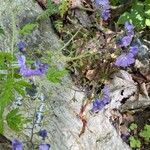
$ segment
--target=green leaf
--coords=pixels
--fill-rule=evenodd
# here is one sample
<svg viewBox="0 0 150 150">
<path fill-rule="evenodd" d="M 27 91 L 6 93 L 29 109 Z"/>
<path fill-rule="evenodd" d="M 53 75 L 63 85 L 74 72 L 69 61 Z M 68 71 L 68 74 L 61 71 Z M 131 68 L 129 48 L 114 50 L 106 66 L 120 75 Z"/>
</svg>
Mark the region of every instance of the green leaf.
<svg viewBox="0 0 150 150">
<path fill-rule="evenodd" d="M 7 79 L 7 80 L 3 82 L 3 88 L 0 94 L 0 107 L 1 107 L 5 108 L 9 103 L 10 105 L 10 103 L 13 99 L 14 96 L 13 91 L 14 83 L 14 79 L 10 78 Z"/>
<path fill-rule="evenodd" d="M 47 73 L 46 75 L 48 79 L 49 80 L 54 83 L 59 83 L 60 82 L 62 77 L 64 77 L 64 75 L 68 72 L 64 69 L 65 70 L 59 70 L 55 68 L 50 68 Z"/>
<path fill-rule="evenodd" d="M 150 27 L 150 19 L 146 19 L 145 22 L 146 25 Z"/>
<path fill-rule="evenodd" d="M 131 16 L 132 22 L 135 27 L 140 30 L 141 28 L 142 30 L 145 26 L 145 22 L 144 11 L 144 4 L 140 2 L 139 2 L 134 5 L 133 6 L 131 10 L 131 14 L 130 12 Z"/>
<path fill-rule="evenodd" d="M 130 143 L 130 147 L 133 148 L 140 148 L 141 146 L 141 142 L 137 139 L 135 137 L 131 136 L 129 139 Z"/>
<path fill-rule="evenodd" d="M 128 19 L 128 21 L 132 19 L 131 18 L 130 13 L 126 12 L 122 14 L 119 18 L 117 24 L 124 24 Z"/>
<path fill-rule="evenodd" d="M 134 3 L 136 4 L 132 6 L 131 12 L 132 14 L 132 12 L 136 14 L 138 12 L 139 13 L 143 13 L 144 11 L 144 3 L 140 2 L 136 2 L 138 3 Z"/>
<path fill-rule="evenodd" d="M 138 124 L 132 123 L 129 128 L 132 130 L 137 129 L 138 126 L 136 125 Z"/>
<path fill-rule="evenodd" d="M 8 126 L 13 130 L 17 132 L 21 131 L 23 129 L 23 125 L 25 122 L 25 118 L 21 116 L 23 115 L 19 114 L 19 109 L 17 108 L 15 109 L 14 109 L 7 114 L 6 119 Z"/>
<path fill-rule="evenodd" d="M 32 87 L 30 86 L 32 85 L 27 82 L 23 80 L 18 80 L 20 81 L 16 81 L 15 84 L 14 88 L 17 92 L 23 96 L 25 96 L 26 93 L 25 88 L 28 87 Z"/>
<path fill-rule="evenodd" d="M 56 4 L 51 1 L 53 0 L 48 0 L 47 3 L 47 9 L 40 14 L 37 18 L 37 20 L 41 20 L 49 18 L 50 16 L 59 12 L 58 5 L 56 5 Z"/>
<path fill-rule="evenodd" d="M 150 17 L 150 8 L 149 6 L 149 10 L 145 11 L 145 16 Z"/>
<path fill-rule="evenodd" d="M 0 70 L 7 69 L 8 69 L 8 65 L 11 63 L 12 57 L 11 53 L 7 52 L 0 51 Z"/>
<path fill-rule="evenodd" d="M 36 23 L 29 23 L 25 25 L 22 27 L 23 28 L 19 30 L 19 33 L 23 35 L 26 35 L 31 34 L 31 33 L 34 29 L 38 27 L 38 24 Z"/>
<path fill-rule="evenodd" d="M 123 13 L 119 18 L 117 23 L 119 24 L 123 24 L 126 22 L 124 21 L 129 21 L 131 23 L 135 26 L 137 30 L 140 30 L 144 28 L 145 26 L 145 17 L 144 10 L 145 12 L 144 7 L 144 3 L 140 2 L 135 2 L 137 3 L 134 3 L 130 12 L 131 13 L 127 12 Z"/>
<path fill-rule="evenodd" d="M 145 0 L 144 4 L 146 5 L 144 6 L 150 6 L 150 1 L 149 0 Z"/>
<path fill-rule="evenodd" d="M 144 127 L 144 130 L 139 133 L 141 134 L 138 134 L 146 140 L 146 141 L 150 141 L 150 125 L 146 124 Z"/>
</svg>

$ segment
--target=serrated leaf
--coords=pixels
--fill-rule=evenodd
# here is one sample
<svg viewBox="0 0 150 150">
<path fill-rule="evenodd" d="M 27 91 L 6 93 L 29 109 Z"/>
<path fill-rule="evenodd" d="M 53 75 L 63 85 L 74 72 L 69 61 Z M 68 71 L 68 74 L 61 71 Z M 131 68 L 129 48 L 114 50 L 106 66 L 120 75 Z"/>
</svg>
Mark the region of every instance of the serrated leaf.
<svg viewBox="0 0 150 150">
<path fill-rule="evenodd" d="M 17 132 L 21 131 L 23 129 L 24 119 L 20 113 L 19 115 L 19 109 L 17 108 L 18 109 L 14 109 L 7 114 L 6 119 L 8 126 L 13 130 Z"/>
<path fill-rule="evenodd" d="M 26 93 L 25 88 L 30 87 L 32 86 L 27 82 L 23 80 L 18 80 L 20 81 L 16 81 L 15 84 L 14 88 L 17 92 L 23 96 L 25 96 Z"/>
<path fill-rule="evenodd" d="M 12 59 L 12 57 L 11 53 L 7 52 L 0 51 L 0 70 L 7 69 L 8 64 L 10 64 Z"/>
<path fill-rule="evenodd" d="M 62 77 L 64 77 L 64 75 L 68 72 L 65 70 L 59 70 L 55 68 L 50 68 L 47 73 L 46 75 L 48 79 L 49 80 L 54 83 L 59 83 L 60 82 Z"/>
<path fill-rule="evenodd" d="M 39 20 L 46 19 L 52 15 L 58 13 L 59 12 L 58 7 L 55 3 L 52 2 L 52 0 L 48 0 L 47 3 L 47 9 L 40 14 L 37 18 L 37 20 Z"/>
<path fill-rule="evenodd" d="M 19 33 L 23 35 L 27 35 L 31 33 L 34 29 L 38 27 L 38 24 L 36 23 L 29 23 L 25 25 L 22 27 L 23 28 L 19 30 Z"/>
<path fill-rule="evenodd" d="M 6 107 L 12 100 L 14 96 L 13 93 L 14 79 L 10 78 L 8 78 L 7 81 L 3 82 L 3 88 L 0 94 L 0 107 Z"/>
</svg>

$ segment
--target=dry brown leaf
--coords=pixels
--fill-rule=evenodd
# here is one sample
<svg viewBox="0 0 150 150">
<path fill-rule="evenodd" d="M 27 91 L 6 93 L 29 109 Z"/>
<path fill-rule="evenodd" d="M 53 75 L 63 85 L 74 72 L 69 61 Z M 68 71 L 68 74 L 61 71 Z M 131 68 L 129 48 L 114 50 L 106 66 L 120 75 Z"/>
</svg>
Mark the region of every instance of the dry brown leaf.
<svg viewBox="0 0 150 150">
<path fill-rule="evenodd" d="M 94 79 L 92 78 L 94 78 L 96 74 L 96 70 L 94 69 L 92 70 L 88 70 L 86 74 L 86 78 L 90 80 L 90 81 Z"/>
</svg>

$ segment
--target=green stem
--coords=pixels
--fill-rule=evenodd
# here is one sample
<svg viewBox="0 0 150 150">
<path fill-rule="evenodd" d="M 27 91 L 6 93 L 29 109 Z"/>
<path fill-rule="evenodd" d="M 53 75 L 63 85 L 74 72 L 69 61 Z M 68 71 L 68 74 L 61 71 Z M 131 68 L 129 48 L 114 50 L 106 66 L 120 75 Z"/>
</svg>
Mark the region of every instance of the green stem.
<svg viewBox="0 0 150 150">
<path fill-rule="evenodd" d="M 11 54 L 12 58 L 11 63 L 13 62 L 14 50 L 15 37 L 16 37 L 15 33 L 16 29 L 15 17 L 13 13 L 12 14 L 12 35 L 11 48 Z M 11 73 L 13 79 L 14 73 L 14 69 L 11 65 Z"/>
<path fill-rule="evenodd" d="M 70 43 L 75 37 L 79 32 L 81 29 L 80 27 L 77 31 L 68 42 L 64 44 L 64 45 L 59 51 L 63 50 L 63 49 L 69 45 Z"/>
<path fill-rule="evenodd" d="M 72 61 L 80 59 L 85 58 L 89 56 L 92 56 L 97 54 L 99 53 L 92 52 L 94 53 L 86 52 L 80 55 L 75 57 L 71 57 L 64 59 L 67 61 Z"/>
</svg>

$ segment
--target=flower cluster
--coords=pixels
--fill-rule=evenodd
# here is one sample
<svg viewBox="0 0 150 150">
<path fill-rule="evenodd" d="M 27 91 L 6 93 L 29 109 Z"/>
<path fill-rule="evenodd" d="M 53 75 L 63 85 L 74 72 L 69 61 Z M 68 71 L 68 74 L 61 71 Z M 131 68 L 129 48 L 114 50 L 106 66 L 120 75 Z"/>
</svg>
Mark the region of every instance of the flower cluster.
<svg viewBox="0 0 150 150">
<path fill-rule="evenodd" d="M 101 15 L 102 19 L 106 21 L 109 17 L 110 8 L 109 1 L 110 0 L 95 0 L 96 5 L 101 6 Z"/>
<path fill-rule="evenodd" d="M 106 84 L 102 90 L 102 97 L 100 99 L 96 99 L 93 103 L 93 106 L 92 111 L 95 112 L 99 111 L 100 110 L 107 105 L 110 101 L 110 95 L 109 97 L 110 93 L 109 88 Z"/>
<path fill-rule="evenodd" d="M 16 139 L 15 138 L 12 142 L 12 150 L 23 150 L 23 143 L 19 141 Z M 40 144 L 39 146 L 39 150 L 49 150 L 50 149 L 50 145 L 48 144 Z"/>
<path fill-rule="evenodd" d="M 20 69 L 20 74 L 25 77 L 29 77 L 35 75 L 43 75 L 48 69 L 48 65 L 47 64 L 39 63 L 39 61 L 36 65 L 36 68 L 35 69 L 31 69 L 27 67 L 25 61 L 26 63 L 26 59 L 24 55 L 17 55 L 18 62 Z"/>
<path fill-rule="evenodd" d="M 124 48 L 128 48 L 128 52 L 123 53 L 118 57 L 117 58 L 115 64 L 116 66 L 125 67 L 126 67 L 134 63 L 135 62 L 135 58 L 134 58 L 137 54 L 138 53 L 138 49 L 139 49 L 137 44 L 132 44 L 132 41 L 134 37 L 134 26 L 128 22 L 125 22 L 125 26 L 126 34 L 122 39 L 120 39 L 118 44 L 119 46 L 120 47 L 126 49 Z M 127 47 L 130 46 L 129 48 Z"/>
</svg>

